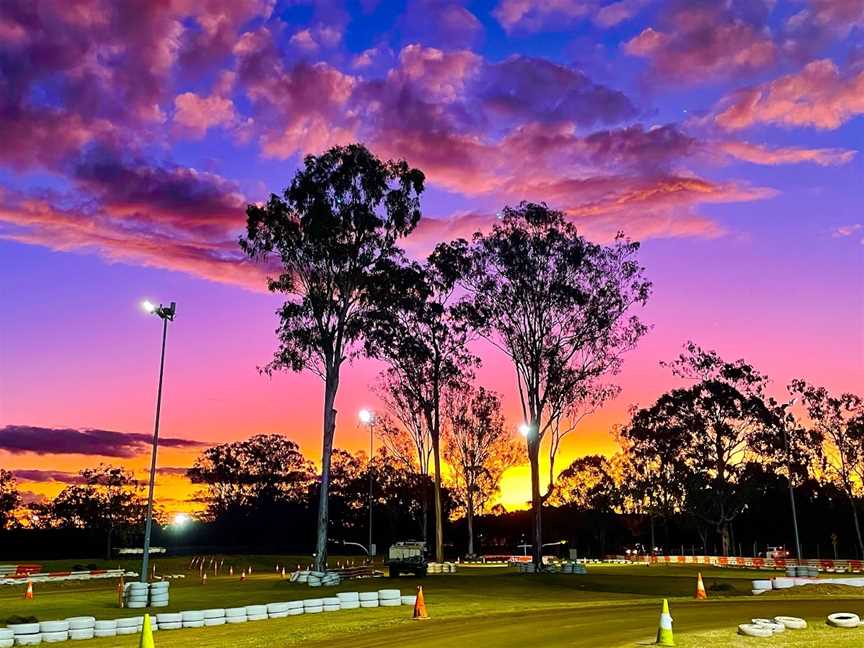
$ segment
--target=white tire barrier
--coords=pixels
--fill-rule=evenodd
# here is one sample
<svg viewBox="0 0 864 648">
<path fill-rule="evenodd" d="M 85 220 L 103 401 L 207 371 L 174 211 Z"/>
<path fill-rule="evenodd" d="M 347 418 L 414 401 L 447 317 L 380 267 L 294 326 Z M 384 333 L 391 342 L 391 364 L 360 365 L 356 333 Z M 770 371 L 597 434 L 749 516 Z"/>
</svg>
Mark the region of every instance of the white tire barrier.
<svg viewBox="0 0 864 648">
<path fill-rule="evenodd" d="M 96 620 L 95 617 L 83 616 L 78 617 L 73 617 L 65 619 L 69 625 L 69 630 L 77 630 L 92 629 L 95 625 Z"/>
<path fill-rule="evenodd" d="M 784 577 L 777 577 L 773 579 L 773 589 L 787 589 L 791 588 L 795 585 L 794 578 Z"/>
<path fill-rule="evenodd" d="M 321 613 L 324 611 L 323 606 L 313 607 L 304 607 L 304 614 L 314 614 Z"/>
<path fill-rule="evenodd" d="M 74 629 L 69 629 L 69 640 L 88 640 L 94 638 L 94 631 L 92 627 L 88 628 Z"/>
<path fill-rule="evenodd" d="M 359 592 L 344 592 L 342 593 L 337 593 L 336 597 L 340 602 L 351 601 L 359 601 Z"/>
<path fill-rule="evenodd" d="M 401 596 L 401 601 L 402 605 L 407 605 L 414 606 L 416 602 L 416 595 L 412 595 L 408 596 Z"/>
<path fill-rule="evenodd" d="M 384 599 L 379 601 L 379 605 L 382 607 L 392 607 L 401 606 L 401 597 L 394 599 Z"/>
<path fill-rule="evenodd" d="M 58 631 L 54 632 L 44 632 L 40 633 L 42 636 L 42 641 L 46 643 L 56 643 L 63 642 L 68 640 L 68 631 Z"/>
<path fill-rule="evenodd" d="M 344 601 L 340 602 L 340 609 L 345 610 L 359 609 L 361 607 L 358 599 L 357 601 Z"/>
<path fill-rule="evenodd" d="M 26 635 L 38 634 L 40 630 L 40 623 L 21 623 L 19 624 L 10 624 L 6 627 L 13 632 L 15 637 Z"/>
<path fill-rule="evenodd" d="M 267 615 L 268 610 L 266 605 L 250 605 L 245 607 L 247 617 L 256 616 Z"/>
<path fill-rule="evenodd" d="M 769 590 L 773 588 L 772 581 L 767 579 L 765 580 L 755 580 L 751 581 L 752 589 L 757 590 Z"/>
<path fill-rule="evenodd" d="M 118 627 L 116 630 L 116 636 L 124 636 L 128 635 L 139 634 L 140 630 L 136 627 Z"/>
<path fill-rule="evenodd" d="M 30 634 L 16 635 L 14 641 L 15 646 L 24 646 L 37 645 L 41 644 L 42 640 L 42 636 L 39 632 L 34 634 Z"/>
<path fill-rule="evenodd" d="M 267 613 L 271 615 L 275 613 L 280 613 L 287 612 L 288 608 L 288 602 L 278 602 L 276 603 L 271 603 L 266 605 L 266 609 Z"/>
<path fill-rule="evenodd" d="M 14 639 L 0 639 L 0 648 L 12 648 L 14 645 Z"/>
<path fill-rule="evenodd" d="M 361 608 L 375 608 L 379 607 L 379 600 L 360 600 L 359 603 Z"/>
<path fill-rule="evenodd" d="M 245 623 L 247 622 L 246 607 L 239 608 L 225 608 L 225 618 L 227 623 L 232 624 Z"/>
<path fill-rule="evenodd" d="M 760 595 L 766 592 L 771 590 L 758 589 L 754 589 L 750 592 L 754 595 Z"/>
<path fill-rule="evenodd" d="M 143 625 L 143 619 L 142 615 L 137 617 L 129 617 L 118 619 L 116 621 L 116 626 L 118 630 L 122 628 L 130 628 L 128 627 L 136 628 Z"/>
<path fill-rule="evenodd" d="M 43 633 L 64 632 L 68 632 L 69 628 L 69 624 L 68 621 L 63 620 L 61 621 L 47 621 L 39 623 L 39 631 Z"/>
<path fill-rule="evenodd" d="M 222 617 L 214 618 L 205 618 L 204 623 L 203 621 L 205 627 L 211 627 L 225 625 L 227 621 L 226 617 Z"/>
<path fill-rule="evenodd" d="M 378 596 L 379 600 L 392 599 L 396 598 L 400 598 L 402 592 L 398 589 L 382 589 L 378 591 Z"/>
<path fill-rule="evenodd" d="M 772 619 L 760 618 L 755 618 L 750 621 L 756 625 L 760 625 L 769 628 L 772 632 L 772 634 L 777 634 L 785 631 L 786 627 L 781 623 L 776 622 Z"/>
<path fill-rule="evenodd" d="M 288 610 L 288 616 L 292 616 L 301 615 L 305 612 L 303 607 L 298 607 L 300 608 L 292 608 Z"/>
<path fill-rule="evenodd" d="M 5 628 L 0 628 L 0 640 L 4 640 L 14 639 L 14 633 L 11 629 Z"/>
<path fill-rule="evenodd" d="M 753 637 L 769 637 L 773 635 L 773 631 L 768 627 L 752 623 L 750 624 L 740 624 L 738 627 L 738 634 Z"/>
<path fill-rule="evenodd" d="M 827 623 L 832 626 L 844 628 L 854 628 L 860 626 L 860 618 L 857 614 L 841 612 L 842 613 L 834 613 L 827 616 Z"/>
<path fill-rule="evenodd" d="M 183 626 L 182 622 L 175 622 L 161 623 L 159 625 L 159 630 L 172 630 L 181 629 Z"/>
<path fill-rule="evenodd" d="M 225 617 L 225 609 L 221 608 L 215 608 L 209 609 L 202 610 L 203 620 L 211 619 L 217 619 Z"/>
<path fill-rule="evenodd" d="M 807 629 L 807 621 L 801 618 L 788 616 L 777 616 L 773 618 L 775 622 L 783 624 L 788 629 Z"/>
<path fill-rule="evenodd" d="M 377 592 L 360 592 L 358 595 L 358 599 L 361 603 L 364 602 L 368 602 L 373 601 L 377 602 L 379 598 Z"/>
</svg>

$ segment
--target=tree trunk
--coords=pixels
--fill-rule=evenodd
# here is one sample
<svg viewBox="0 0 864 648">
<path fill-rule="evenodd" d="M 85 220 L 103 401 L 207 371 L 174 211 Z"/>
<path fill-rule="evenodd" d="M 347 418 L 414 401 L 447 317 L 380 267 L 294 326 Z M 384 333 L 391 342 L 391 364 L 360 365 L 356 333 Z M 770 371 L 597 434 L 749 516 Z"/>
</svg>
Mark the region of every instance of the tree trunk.
<svg viewBox="0 0 864 648">
<path fill-rule="evenodd" d="M 655 519 L 653 514 L 649 515 L 650 521 L 650 542 L 649 555 L 653 555 L 655 546 L 656 546 L 655 539 Z"/>
<path fill-rule="evenodd" d="M 112 543 L 113 525 L 108 527 L 106 542 L 106 560 L 110 561 L 112 556 Z"/>
<path fill-rule="evenodd" d="M 857 508 L 854 498 L 850 494 L 849 499 L 852 510 L 854 525 L 858 546 L 859 556 L 864 556 L 864 542 L 862 542 L 862 536 Z"/>
<path fill-rule="evenodd" d="M 422 508 L 422 539 L 425 546 L 428 540 L 428 517 L 429 499 L 428 484 L 425 480 L 425 475 L 422 484 L 422 491 L 423 495 Z"/>
<path fill-rule="evenodd" d="M 474 547 L 474 522 L 473 499 L 470 486 L 466 495 L 467 513 L 468 539 L 468 556 L 472 558 L 475 554 Z"/>
<path fill-rule="evenodd" d="M 440 437 L 436 419 L 433 430 L 432 438 L 434 461 L 434 494 L 435 516 L 435 552 L 436 562 L 444 562 L 443 543 L 443 515 L 441 497 L 441 473 L 440 450 Z"/>
<path fill-rule="evenodd" d="M 729 527 L 727 523 L 723 523 L 720 527 L 721 551 L 723 556 L 729 556 L 729 545 L 730 541 L 729 532 Z"/>
<path fill-rule="evenodd" d="M 529 440 L 528 446 L 528 450 L 531 472 L 532 506 L 532 540 L 533 544 L 532 553 L 536 571 L 540 569 L 542 565 L 542 541 L 541 510 L 542 504 L 540 490 L 539 451 L 539 444 L 534 440 Z M 539 429 L 535 423 L 534 430 Z"/>
<path fill-rule="evenodd" d="M 315 570 L 324 571 L 327 560 L 327 550 L 329 515 L 329 508 L 328 504 L 331 461 L 337 412 L 334 408 L 339 379 L 338 374 L 338 369 L 328 370 L 325 381 L 324 417 L 321 477 L 317 523 L 317 535 L 315 559 Z"/>
</svg>

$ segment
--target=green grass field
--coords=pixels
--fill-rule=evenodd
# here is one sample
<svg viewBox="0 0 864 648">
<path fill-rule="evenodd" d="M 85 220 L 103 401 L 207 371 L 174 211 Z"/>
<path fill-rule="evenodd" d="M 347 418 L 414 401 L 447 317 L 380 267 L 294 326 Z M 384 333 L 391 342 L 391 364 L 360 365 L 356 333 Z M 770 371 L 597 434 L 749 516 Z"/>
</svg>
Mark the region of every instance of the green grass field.
<svg viewBox="0 0 864 648">
<path fill-rule="evenodd" d="M 409 607 L 352 610 L 211 628 L 156 632 L 156 646 L 207 648 L 221 646 L 318 646 L 350 645 L 354 648 L 386 646 L 425 647 L 460 645 L 513 647 L 536 646 L 637 646 L 653 642 L 663 597 L 670 601 L 678 647 L 815 646 L 858 646 L 864 643 L 864 629 L 848 630 L 826 627 L 825 618 L 830 612 L 849 611 L 864 615 L 864 597 L 849 588 L 822 588 L 818 591 L 750 596 L 750 579 L 771 577 L 768 572 L 707 568 L 702 572 L 711 600 L 693 601 L 696 567 L 590 566 L 588 575 L 521 575 L 510 569 L 461 567 L 455 575 L 430 576 L 426 578 L 370 579 L 347 582 L 334 589 L 316 589 L 282 580 L 274 571 L 275 562 L 296 565 L 297 558 L 258 556 L 226 559 L 224 571 L 232 562 L 237 570 L 253 565 L 254 574 L 242 583 L 238 576 L 211 578 L 202 586 L 195 571 L 188 570 L 189 559 L 168 559 L 156 562 L 160 573 L 186 573 L 188 578 L 172 583 L 170 611 L 235 606 L 324 596 L 331 591 L 363 591 L 398 586 L 405 594 L 412 593 L 419 582 L 423 584 L 431 620 L 422 622 L 412 621 Z M 47 620 L 85 614 L 107 619 L 134 615 L 134 611 L 118 609 L 114 581 L 90 581 L 85 583 L 37 584 L 35 601 L 22 600 L 23 588 L 0 588 L 0 626 L 13 614 Z M 736 625 L 756 617 L 771 617 L 779 614 L 806 617 L 811 627 L 766 639 L 749 639 L 736 635 Z M 97 648 L 138 646 L 136 636 L 93 640 L 80 645 Z M 69 568 L 71 561 L 46 563 L 48 569 Z"/>
</svg>

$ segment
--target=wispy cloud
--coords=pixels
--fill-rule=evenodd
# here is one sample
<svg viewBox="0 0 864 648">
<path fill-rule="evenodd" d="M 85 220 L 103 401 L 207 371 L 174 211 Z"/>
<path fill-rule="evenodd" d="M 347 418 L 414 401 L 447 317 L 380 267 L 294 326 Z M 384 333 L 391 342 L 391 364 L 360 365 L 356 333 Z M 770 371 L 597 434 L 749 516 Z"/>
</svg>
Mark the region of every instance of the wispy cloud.
<svg viewBox="0 0 864 648">
<path fill-rule="evenodd" d="M 0 450 L 14 454 L 33 453 L 41 455 L 58 454 L 74 454 L 124 458 L 133 457 L 147 449 L 152 442 L 151 434 L 131 433 L 94 429 L 51 428 L 21 425 L 8 425 L 0 429 Z M 188 439 L 169 437 L 160 437 L 159 444 L 164 447 L 179 448 L 195 448 L 205 445 L 201 442 Z"/>
</svg>

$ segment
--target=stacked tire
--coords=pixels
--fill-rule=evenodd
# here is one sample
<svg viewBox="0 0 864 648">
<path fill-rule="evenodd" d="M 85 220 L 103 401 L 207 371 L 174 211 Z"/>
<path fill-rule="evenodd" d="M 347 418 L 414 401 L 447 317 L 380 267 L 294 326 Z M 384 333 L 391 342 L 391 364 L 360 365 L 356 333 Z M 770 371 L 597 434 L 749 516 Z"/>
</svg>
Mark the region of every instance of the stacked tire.
<svg viewBox="0 0 864 648">
<path fill-rule="evenodd" d="M 410 606 L 414 606 L 416 602 L 416 595 L 406 595 L 400 597 L 402 605 Z"/>
<path fill-rule="evenodd" d="M 341 580 L 340 576 L 338 572 L 327 572 L 321 579 L 321 586 L 338 586 Z"/>
<path fill-rule="evenodd" d="M 284 618 L 288 616 L 288 602 L 270 603 L 266 606 L 269 619 Z"/>
<path fill-rule="evenodd" d="M 320 587 L 322 584 L 322 579 L 326 576 L 326 572 L 312 571 L 308 573 L 307 584 L 311 587 Z"/>
<path fill-rule="evenodd" d="M 750 582 L 752 587 L 751 591 L 753 595 L 758 595 L 772 589 L 773 585 L 771 580 L 754 580 Z"/>
<path fill-rule="evenodd" d="M 96 621 L 95 617 L 89 616 L 82 616 L 78 617 L 67 618 L 69 638 L 71 640 L 84 640 L 94 638 L 94 630 Z"/>
<path fill-rule="evenodd" d="M 380 607 L 393 607 L 401 605 L 401 592 L 397 589 L 382 589 L 378 591 L 378 599 Z"/>
<path fill-rule="evenodd" d="M 14 636 L 14 646 L 20 646 L 39 645 L 42 641 L 42 636 L 40 630 L 40 623 L 32 623 L 10 624 L 6 628 L 12 631 Z"/>
<path fill-rule="evenodd" d="M 139 609 L 147 607 L 149 594 L 149 583 L 132 582 L 126 584 L 124 589 L 125 607 L 132 609 Z"/>
<path fill-rule="evenodd" d="M 204 615 L 203 611 L 182 611 L 181 616 L 182 628 L 199 628 L 204 627 Z"/>
<path fill-rule="evenodd" d="M 40 633 L 42 636 L 42 641 L 46 643 L 51 643 L 60 642 L 68 640 L 68 635 L 69 625 L 68 621 L 63 620 L 61 621 L 52 621 L 40 622 Z"/>
<path fill-rule="evenodd" d="M 254 621 L 267 620 L 268 616 L 267 605 L 250 605 L 245 607 L 246 613 L 247 621 Z"/>
<path fill-rule="evenodd" d="M 442 573 L 443 568 L 441 563 L 431 562 L 427 564 L 427 574 L 438 574 Z"/>
<path fill-rule="evenodd" d="M 246 607 L 236 607 L 234 608 L 225 608 L 225 621 L 229 624 L 247 623 L 247 618 Z"/>
<path fill-rule="evenodd" d="M 116 620 L 97 620 L 94 625 L 94 637 L 99 638 L 116 637 L 117 633 L 117 624 Z"/>
<path fill-rule="evenodd" d="M 303 604 L 304 614 L 314 614 L 323 612 L 324 601 L 320 598 L 314 598 L 312 599 L 307 599 L 303 600 Z"/>
<path fill-rule="evenodd" d="M 301 571 L 297 572 L 296 582 L 301 583 L 307 583 L 310 575 L 310 571 L 306 570 Z"/>
<path fill-rule="evenodd" d="M 375 608 L 379 607 L 379 598 L 377 592 L 360 592 L 358 595 L 359 604 L 361 608 Z"/>
<path fill-rule="evenodd" d="M 167 581 L 159 581 L 150 584 L 150 607 L 166 607 L 169 602 L 169 589 L 170 583 Z"/>
<path fill-rule="evenodd" d="M 343 593 L 338 593 L 336 596 L 339 601 L 340 609 L 345 610 L 360 608 L 359 594 L 356 592 L 345 592 Z"/>
<path fill-rule="evenodd" d="M 141 616 L 116 619 L 116 634 L 119 636 L 140 634 L 143 628 L 144 617 Z M 151 630 L 158 630 L 158 624 L 155 618 L 150 617 Z"/>
<path fill-rule="evenodd" d="M 220 626 L 226 624 L 226 613 L 225 609 L 219 608 L 215 608 L 211 609 L 206 609 L 202 611 L 204 619 L 204 627 Z"/>
<path fill-rule="evenodd" d="M 0 628 L 0 648 L 12 648 L 14 645 L 14 631 L 10 629 L 6 628 Z"/>
<path fill-rule="evenodd" d="M 323 600 L 323 612 L 332 612 L 339 611 L 341 608 L 340 598 L 336 597 L 325 597 Z"/>
<path fill-rule="evenodd" d="M 183 626 L 183 620 L 182 613 L 160 613 L 156 615 L 159 630 L 168 630 L 181 629 Z"/>
</svg>

